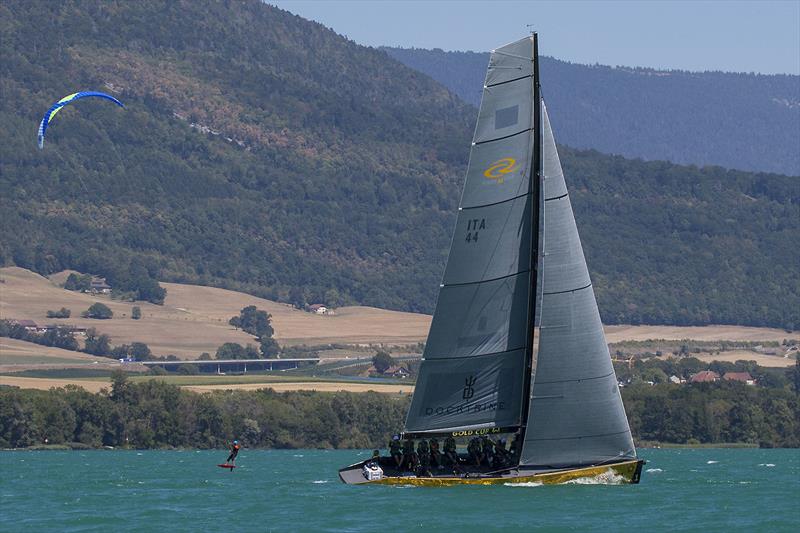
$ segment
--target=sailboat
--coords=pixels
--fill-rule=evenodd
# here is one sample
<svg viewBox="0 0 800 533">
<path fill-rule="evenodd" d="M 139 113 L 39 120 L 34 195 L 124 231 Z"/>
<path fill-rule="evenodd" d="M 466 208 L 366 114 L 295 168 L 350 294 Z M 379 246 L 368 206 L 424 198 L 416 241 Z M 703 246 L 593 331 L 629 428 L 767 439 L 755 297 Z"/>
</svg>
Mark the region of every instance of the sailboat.
<svg viewBox="0 0 800 533">
<path fill-rule="evenodd" d="M 454 234 L 403 436 L 407 440 L 474 439 L 502 446 L 506 437 L 515 441 L 503 465 L 472 465 L 463 455 L 454 467 L 418 470 L 399 468 L 391 457 L 377 457 L 340 469 L 339 476 L 344 483 L 435 485 L 512 483 L 516 482 L 561 483 L 576 479 L 608 476 L 618 482 L 638 483 L 644 462 L 637 456 L 608 349 L 547 112 L 540 93 L 537 34 L 492 50 Z"/>
</svg>

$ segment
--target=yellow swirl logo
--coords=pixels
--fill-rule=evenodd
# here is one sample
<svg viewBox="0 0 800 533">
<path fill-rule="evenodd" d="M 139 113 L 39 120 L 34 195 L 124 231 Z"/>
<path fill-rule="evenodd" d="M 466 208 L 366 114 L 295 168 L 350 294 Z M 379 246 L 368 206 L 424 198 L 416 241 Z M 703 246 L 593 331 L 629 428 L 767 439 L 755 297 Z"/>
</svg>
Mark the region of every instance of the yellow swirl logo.
<svg viewBox="0 0 800 533">
<path fill-rule="evenodd" d="M 518 164 L 514 158 L 507 157 L 494 162 L 484 171 L 483 175 L 487 178 L 496 181 L 501 184 L 504 182 L 504 176 L 514 171 L 518 168 Z"/>
</svg>

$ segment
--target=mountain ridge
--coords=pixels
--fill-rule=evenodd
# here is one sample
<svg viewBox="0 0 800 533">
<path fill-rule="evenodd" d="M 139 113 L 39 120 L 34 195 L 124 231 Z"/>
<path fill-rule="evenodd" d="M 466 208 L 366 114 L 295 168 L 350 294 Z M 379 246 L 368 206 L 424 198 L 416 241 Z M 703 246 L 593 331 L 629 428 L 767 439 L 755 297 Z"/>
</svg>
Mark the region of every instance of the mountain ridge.
<svg viewBox="0 0 800 533">
<path fill-rule="evenodd" d="M 771 172 L 800 176 L 800 127 L 800 75 L 771 75 L 714 71 L 701 72 L 573 63 L 544 56 L 541 60 L 542 93 L 551 108 L 551 121 L 561 132 L 560 142 L 579 149 L 596 149 L 602 152 L 649 160 L 666 160 L 680 164 L 717 165 L 733 169 Z M 390 56 L 436 79 L 472 105 L 477 106 L 489 53 L 457 52 L 411 48 L 380 47 Z"/>
<path fill-rule="evenodd" d="M 321 26 L 259 2 L 78 2 L 44 5 L 39 13 L 20 0 L 0 4 L 0 27 L 5 27 L 0 70 L 0 186 L 0 213 L 5 228 L 25 228 L 0 234 L 0 262 L 47 274 L 69 268 L 114 278 L 144 278 L 216 286 L 290 303 L 360 304 L 430 314 L 448 250 L 476 111 L 434 80 L 394 60 L 384 52 L 359 46 Z M 800 324 L 798 190 L 794 179 L 776 175 L 638 161 L 561 146 L 561 157 L 603 318 L 607 323 L 702 324 L 712 323 L 791 327 Z M 63 110 L 49 130 L 45 150 L 36 149 L 34 130 L 45 108 L 75 87 L 107 88 L 127 105 L 125 111 L 88 103 Z"/>
</svg>

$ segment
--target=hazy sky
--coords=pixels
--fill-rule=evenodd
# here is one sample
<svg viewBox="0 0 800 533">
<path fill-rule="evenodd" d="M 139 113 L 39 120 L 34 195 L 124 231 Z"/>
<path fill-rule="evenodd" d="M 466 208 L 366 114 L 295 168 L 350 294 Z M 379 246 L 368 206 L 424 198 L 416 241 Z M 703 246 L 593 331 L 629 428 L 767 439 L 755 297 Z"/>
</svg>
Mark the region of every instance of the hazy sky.
<svg viewBox="0 0 800 533">
<path fill-rule="evenodd" d="M 325 25 L 361 44 L 462 50 L 487 51 L 525 35 L 529 23 L 539 32 L 541 54 L 580 63 L 668 68 L 800 74 L 800 0 L 768 1 L 584 1 L 400 1 L 266 0 L 272 4 Z"/>
</svg>

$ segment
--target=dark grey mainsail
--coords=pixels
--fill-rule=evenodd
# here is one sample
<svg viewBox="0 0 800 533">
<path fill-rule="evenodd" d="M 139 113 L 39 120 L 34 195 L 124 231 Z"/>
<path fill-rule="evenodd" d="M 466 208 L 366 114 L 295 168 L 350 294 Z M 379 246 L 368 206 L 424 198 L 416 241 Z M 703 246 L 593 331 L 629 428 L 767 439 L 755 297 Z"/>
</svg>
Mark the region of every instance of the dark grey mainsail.
<svg viewBox="0 0 800 533">
<path fill-rule="evenodd" d="M 521 426 L 526 406 L 531 332 L 529 315 L 532 259 L 532 195 L 530 190 L 534 143 L 538 137 L 534 132 L 534 38 L 526 38 L 493 51 L 488 70 L 465 183 L 452 244 L 414 395 L 406 424 L 406 433 L 439 433 L 466 429 L 516 427 Z"/>
<path fill-rule="evenodd" d="M 554 139 L 545 107 L 542 103 L 543 200 L 544 205 L 541 237 L 543 251 L 540 300 L 537 306 L 538 350 L 535 356 L 529 411 L 521 457 L 521 465 L 557 467 L 596 464 L 622 458 L 635 458 L 635 450 L 605 338 L 594 294 L 582 249 Z"/>
</svg>

